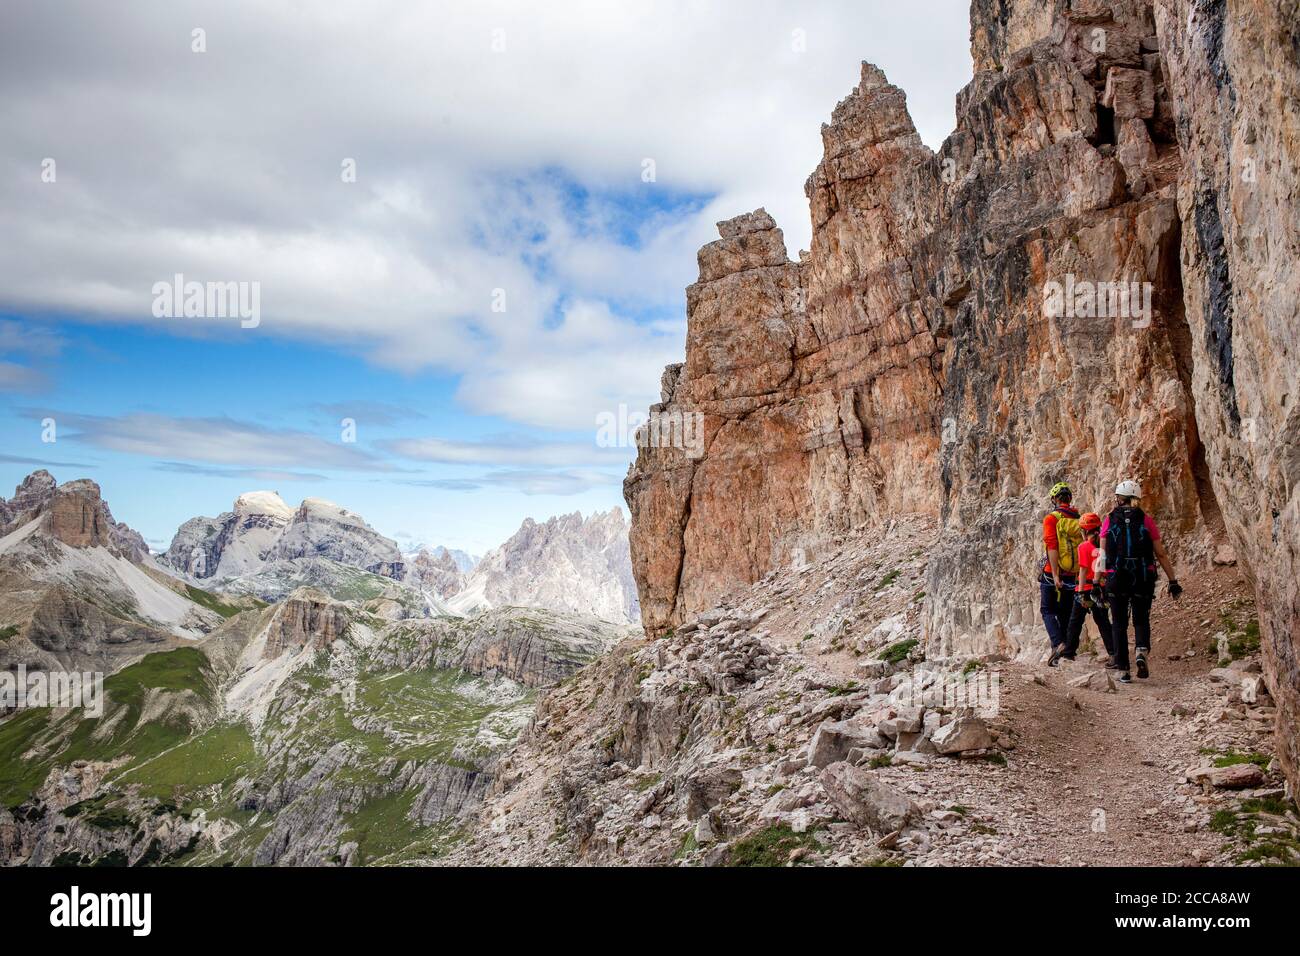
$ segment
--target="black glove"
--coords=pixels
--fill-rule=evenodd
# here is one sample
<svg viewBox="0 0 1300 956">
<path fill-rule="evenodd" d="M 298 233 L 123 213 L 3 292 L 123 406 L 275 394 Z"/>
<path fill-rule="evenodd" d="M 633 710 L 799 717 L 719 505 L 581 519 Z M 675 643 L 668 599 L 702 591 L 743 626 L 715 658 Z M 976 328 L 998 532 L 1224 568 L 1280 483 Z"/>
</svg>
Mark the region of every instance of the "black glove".
<svg viewBox="0 0 1300 956">
<path fill-rule="evenodd" d="M 1183 592 L 1183 589 L 1177 580 L 1173 580 L 1171 579 L 1168 584 L 1167 589 L 1171 598 L 1178 599 Z"/>
</svg>

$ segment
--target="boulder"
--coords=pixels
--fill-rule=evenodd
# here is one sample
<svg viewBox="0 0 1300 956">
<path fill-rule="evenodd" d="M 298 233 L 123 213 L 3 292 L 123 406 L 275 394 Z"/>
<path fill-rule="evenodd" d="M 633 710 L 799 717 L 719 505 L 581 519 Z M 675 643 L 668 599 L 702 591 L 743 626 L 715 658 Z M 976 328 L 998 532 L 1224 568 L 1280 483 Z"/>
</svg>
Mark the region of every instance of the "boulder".
<svg viewBox="0 0 1300 956">
<path fill-rule="evenodd" d="M 892 739 L 896 738 L 901 734 L 914 734 L 921 731 L 924 714 L 924 709 L 917 707 L 898 707 L 895 716 L 885 718 L 879 721 L 876 728 L 882 736 Z"/>
<path fill-rule="evenodd" d="M 996 740 L 982 719 L 974 716 L 965 716 L 957 719 L 937 731 L 931 741 L 939 754 L 950 755 L 991 748 L 996 745 Z"/>
<path fill-rule="evenodd" d="M 1264 779 L 1264 774 L 1260 767 L 1252 763 L 1242 763 L 1224 767 L 1202 766 L 1193 768 L 1187 772 L 1186 777 L 1191 783 L 1207 784 L 1218 789 L 1241 789 L 1258 786 Z"/>
<path fill-rule="evenodd" d="M 1105 693 L 1117 693 L 1117 688 L 1114 679 L 1105 671 L 1097 670 L 1072 678 L 1067 682 L 1069 686 L 1076 688 L 1084 688 Z"/>
<path fill-rule="evenodd" d="M 846 760 L 851 749 L 879 750 L 887 746 L 887 741 L 869 724 L 856 718 L 846 721 L 828 721 L 820 725 L 809 746 L 809 764 L 822 769 L 832 763 Z"/>
<path fill-rule="evenodd" d="M 820 780 L 835 806 L 844 817 L 857 825 L 881 834 L 896 832 L 920 816 L 920 810 L 905 794 L 879 779 L 877 774 L 840 761 L 827 767 L 821 773 Z"/>
<path fill-rule="evenodd" d="M 1261 676 L 1245 676 L 1241 678 L 1240 689 L 1240 697 L 1243 702 L 1249 704 L 1266 704 L 1270 702 L 1268 689 Z"/>
<path fill-rule="evenodd" d="M 1241 789 L 1260 785 L 1264 780 L 1264 774 L 1260 767 L 1252 763 L 1245 763 L 1219 768 L 1214 768 L 1209 775 L 1209 781 L 1212 786 L 1219 789 Z"/>
<path fill-rule="evenodd" d="M 922 731 L 913 733 L 900 733 L 895 743 L 896 752 L 904 752 L 935 753 L 936 750 L 932 740 Z"/>
<path fill-rule="evenodd" d="M 1237 558 L 1235 550 L 1228 544 L 1223 544 L 1216 549 L 1212 558 L 1213 564 L 1219 566 L 1235 566 L 1237 563 Z"/>
</svg>

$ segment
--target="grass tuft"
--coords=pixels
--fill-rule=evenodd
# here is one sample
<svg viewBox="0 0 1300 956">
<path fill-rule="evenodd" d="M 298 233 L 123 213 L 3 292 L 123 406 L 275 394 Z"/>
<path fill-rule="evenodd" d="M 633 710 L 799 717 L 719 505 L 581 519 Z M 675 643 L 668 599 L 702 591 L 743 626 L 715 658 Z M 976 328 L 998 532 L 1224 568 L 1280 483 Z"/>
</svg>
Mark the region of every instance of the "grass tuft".
<svg viewBox="0 0 1300 956">
<path fill-rule="evenodd" d="M 728 852 L 728 865 L 734 867 L 778 867 L 787 865 L 791 853 L 800 848 L 813 849 L 816 845 L 813 829 L 797 834 L 787 824 L 776 824 L 749 834 L 734 843 Z"/>
</svg>

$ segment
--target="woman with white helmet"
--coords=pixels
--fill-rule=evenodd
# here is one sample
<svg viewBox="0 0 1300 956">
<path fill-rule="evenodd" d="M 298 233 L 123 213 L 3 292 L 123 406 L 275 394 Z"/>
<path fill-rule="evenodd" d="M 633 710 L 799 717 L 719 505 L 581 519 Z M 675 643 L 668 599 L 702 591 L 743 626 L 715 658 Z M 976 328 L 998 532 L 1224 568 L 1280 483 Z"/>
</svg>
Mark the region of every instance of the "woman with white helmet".
<svg viewBox="0 0 1300 956">
<path fill-rule="evenodd" d="M 1150 612 L 1156 588 L 1158 562 L 1169 578 L 1168 591 L 1176 599 L 1182 592 L 1155 521 L 1136 505 L 1143 492 L 1135 480 L 1123 480 L 1115 489 L 1116 505 L 1103 522 L 1100 538 L 1101 546 L 1100 568 L 1110 571 L 1106 584 L 1112 620 L 1113 649 L 1120 682 L 1131 683 L 1129 668 L 1128 625 L 1131 613 L 1133 623 L 1137 677 L 1149 677 L 1149 657 L 1151 645 Z"/>
</svg>

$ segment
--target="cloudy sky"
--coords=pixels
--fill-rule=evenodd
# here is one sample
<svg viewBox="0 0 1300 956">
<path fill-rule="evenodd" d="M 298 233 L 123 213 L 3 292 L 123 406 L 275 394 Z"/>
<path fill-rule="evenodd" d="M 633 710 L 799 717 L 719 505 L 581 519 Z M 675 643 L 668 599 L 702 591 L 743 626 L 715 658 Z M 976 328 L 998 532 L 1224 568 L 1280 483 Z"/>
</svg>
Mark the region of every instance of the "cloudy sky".
<svg viewBox="0 0 1300 956">
<path fill-rule="evenodd" d="M 683 357 L 684 287 L 696 278 L 695 255 L 720 220 L 764 205 L 783 227 L 792 256 L 809 241 L 804 182 L 821 155 L 819 129 L 870 59 L 906 90 L 921 137 L 936 147 L 952 128 L 954 95 L 970 76 L 966 3 L 955 0 L 648 2 L 129 2 L 6 0 L 0 15 L 0 495 L 35 467 L 99 481 L 115 513 L 161 547 L 186 517 L 223 512 L 240 491 L 274 488 L 289 502 L 320 495 L 352 508 L 401 544 L 440 543 L 480 552 L 506 538 L 524 518 L 618 506 L 631 449 L 598 447 L 596 417 L 656 402 L 661 366 Z M 257 284 L 258 318 L 158 314 L 158 287 L 180 274 L 188 281 Z"/>
</svg>

